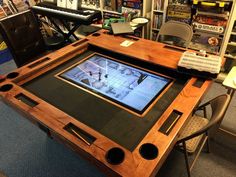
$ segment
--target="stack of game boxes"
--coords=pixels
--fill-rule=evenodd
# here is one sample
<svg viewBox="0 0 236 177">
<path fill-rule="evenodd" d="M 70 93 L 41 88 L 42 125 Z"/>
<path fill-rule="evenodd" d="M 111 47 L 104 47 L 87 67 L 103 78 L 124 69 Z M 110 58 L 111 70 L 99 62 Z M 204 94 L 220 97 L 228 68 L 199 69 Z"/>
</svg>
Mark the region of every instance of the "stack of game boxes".
<svg viewBox="0 0 236 177">
<path fill-rule="evenodd" d="M 194 16 L 193 15 L 192 25 L 195 32 L 189 47 L 193 49 L 200 50 L 204 50 L 209 53 L 218 54 L 227 24 L 227 23 L 229 16 L 228 8 L 229 6 L 229 2 L 221 1 L 210 1 L 196 0 L 194 1 L 193 2 L 193 6 L 196 10 L 196 12 Z"/>
</svg>

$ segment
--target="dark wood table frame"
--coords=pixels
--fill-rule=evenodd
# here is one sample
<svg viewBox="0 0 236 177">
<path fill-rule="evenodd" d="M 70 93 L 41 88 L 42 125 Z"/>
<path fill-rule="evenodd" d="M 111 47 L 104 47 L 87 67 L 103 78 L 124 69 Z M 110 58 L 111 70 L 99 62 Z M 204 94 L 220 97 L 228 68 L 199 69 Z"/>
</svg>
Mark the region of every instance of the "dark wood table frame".
<svg viewBox="0 0 236 177">
<path fill-rule="evenodd" d="M 200 101 L 204 94 L 208 89 L 212 81 L 208 80 L 204 81 L 200 86 L 194 86 L 198 79 L 193 77 L 189 79 L 183 89 L 158 120 L 138 145 L 132 152 L 128 150 L 72 117 L 21 87 L 25 83 L 59 65 L 69 60 L 73 57 L 87 50 L 88 46 L 92 45 L 127 56 L 156 65 L 160 65 L 169 69 L 176 70 L 178 61 L 182 55 L 182 51 L 177 48 L 172 48 L 160 43 L 143 39 L 127 38 L 105 34 L 104 30 L 89 36 L 85 39 L 80 40 L 24 66 L 5 76 L 0 82 L 0 95 L 4 101 L 23 113 L 29 120 L 44 130 L 54 138 L 62 142 L 83 156 L 91 161 L 103 170 L 107 174 L 113 176 L 124 176 L 128 177 L 141 176 L 154 176 L 158 171 L 172 149 L 177 139 L 182 128 L 187 121 L 193 110 Z M 174 110 L 182 113 L 178 120 L 167 135 L 160 132 L 159 130 Z M 87 144 L 77 133 L 70 133 L 63 128 L 70 123 L 71 123 L 80 129 L 96 138 L 95 142 Z M 117 151 L 117 156 L 110 158 L 116 159 L 112 162 L 108 160 L 110 150 Z M 33 103 L 33 106 L 25 103 L 18 99 L 19 95 L 24 97 Z M 135 42 L 127 48 L 119 45 L 126 40 Z M 158 151 L 155 157 L 147 158 L 149 150 Z M 146 148 L 148 149 L 146 157 L 139 152 Z M 124 159 L 116 161 L 117 157 L 125 155 Z"/>
</svg>

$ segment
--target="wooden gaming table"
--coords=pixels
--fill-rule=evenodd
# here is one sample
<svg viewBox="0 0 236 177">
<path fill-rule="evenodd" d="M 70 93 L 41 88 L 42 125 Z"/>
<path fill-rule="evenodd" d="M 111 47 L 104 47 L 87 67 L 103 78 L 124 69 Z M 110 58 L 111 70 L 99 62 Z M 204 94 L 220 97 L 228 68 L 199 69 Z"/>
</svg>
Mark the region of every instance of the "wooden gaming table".
<svg viewBox="0 0 236 177">
<path fill-rule="evenodd" d="M 196 78 L 179 73 L 176 70 L 178 61 L 181 55 L 184 50 L 167 46 L 163 44 L 143 39 L 139 39 L 127 36 L 123 37 L 110 35 L 103 31 L 100 31 L 41 58 L 10 73 L 0 80 L 0 95 L 4 101 L 24 114 L 27 118 L 50 136 L 68 146 L 104 171 L 107 175 L 114 176 L 154 176 L 158 171 L 172 149 L 177 139 L 182 128 L 186 123 L 193 110 L 198 104 L 210 85 L 211 81 Z M 83 61 L 94 53 L 111 59 L 114 61 L 171 79 L 170 84 L 157 96 L 143 113 L 137 113 L 115 102 L 103 97 L 96 92 L 89 90 L 64 79 L 59 78 L 60 74 L 72 67 Z M 148 88 L 145 92 L 151 92 Z"/>
</svg>

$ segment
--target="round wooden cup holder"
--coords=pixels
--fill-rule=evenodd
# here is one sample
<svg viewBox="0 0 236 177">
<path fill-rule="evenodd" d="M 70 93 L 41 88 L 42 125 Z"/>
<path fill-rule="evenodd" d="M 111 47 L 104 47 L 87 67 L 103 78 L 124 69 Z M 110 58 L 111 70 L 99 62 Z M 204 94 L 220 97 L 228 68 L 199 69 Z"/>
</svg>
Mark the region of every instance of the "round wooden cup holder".
<svg viewBox="0 0 236 177">
<path fill-rule="evenodd" d="M 9 79 L 12 79 L 18 76 L 20 74 L 17 72 L 13 72 L 9 73 L 6 77 Z"/>
<path fill-rule="evenodd" d="M 124 158 L 125 158 L 125 154 L 123 150 L 121 148 L 115 147 L 113 148 L 112 148 L 107 152 L 105 157 L 108 163 L 109 163 L 113 165 L 117 165 L 123 162 Z"/>
<path fill-rule="evenodd" d="M 6 85 L 2 85 L 0 88 L 0 92 L 6 92 L 12 89 L 13 87 L 13 85 L 11 84 L 4 84 Z"/>
<path fill-rule="evenodd" d="M 0 83 L 5 81 L 7 79 L 5 78 L 0 78 Z"/>
<path fill-rule="evenodd" d="M 141 148 L 140 146 L 139 152 L 142 157 L 147 160 L 151 160 L 155 159 L 158 155 L 158 148 L 154 145 L 150 143 L 146 143 L 142 145 L 141 144 Z"/>
</svg>

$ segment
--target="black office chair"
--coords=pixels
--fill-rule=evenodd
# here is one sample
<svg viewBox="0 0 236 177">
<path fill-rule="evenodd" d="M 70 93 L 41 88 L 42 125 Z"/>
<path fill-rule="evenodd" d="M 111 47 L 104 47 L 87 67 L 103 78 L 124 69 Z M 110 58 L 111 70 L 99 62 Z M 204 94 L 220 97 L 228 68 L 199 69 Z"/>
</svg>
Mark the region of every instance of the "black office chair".
<svg viewBox="0 0 236 177">
<path fill-rule="evenodd" d="M 226 94 L 224 94 L 217 97 L 198 107 L 193 115 L 181 133 L 177 142 L 177 147 L 183 151 L 184 152 L 187 171 L 189 177 L 192 175 L 190 173 L 205 143 L 207 142 L 208 153 L 210 151 L 209 146 L 208 135 L 213 136 L 216 130 L 218 129 L 227 109 L 230 102 L 230 95 Z M 192 165 L 189 164 L 188 155 L 194 153 L 196 155 L 191 164 Z M 197 110 L 203 110 L 204 114 L 204 116 L 203 117 L 196 114 Z M 208 109 L 209 111 L 208 104 L 211 109 L 211 114 L 210 119 L 207 119 L 207 113 L 209 113 Z"/>
<path fill-rule="evenodd" d="M 40 27 L 36 18 L 31 10 L 28 10 L 23 12 L 9 16 L 1 20 L 0 21 L 0 31 L 2 35 L 3 39 L 7 45 L 12 55 L 17 67 L 20 67 L 43 56 L 48 49 L 57 48 L 62 47 L 64 43 L 64 38 L 58 38 L 53 40 L 49 37 L 46 43 L 40 31 Z"/>
<path fill-rule="evenodd" d="M 173 21 L 169 21 L 165 23 L 161 26 L 161 27 L 156 40 L 160 42 L 166 43 L 172 45 L 174 45 L 187 48 L 192 38 L 193 34 L 193 30 L 191 26 L 183 22 Z"/>
</svg>

